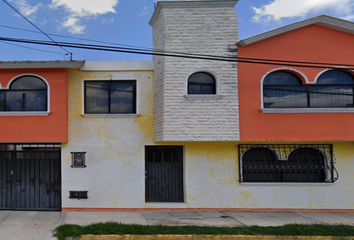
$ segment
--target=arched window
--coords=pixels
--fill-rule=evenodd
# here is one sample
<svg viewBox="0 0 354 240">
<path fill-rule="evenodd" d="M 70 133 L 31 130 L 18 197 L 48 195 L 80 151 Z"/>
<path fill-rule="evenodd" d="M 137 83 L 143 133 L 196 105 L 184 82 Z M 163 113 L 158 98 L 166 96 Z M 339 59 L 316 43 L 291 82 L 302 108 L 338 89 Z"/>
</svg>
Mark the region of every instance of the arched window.
<svg viewBox="0 0 354 240">
<path fill-rule="evenodd" d="M 45 82 L 39 78 L 34 76 L 22 76 L 13 81 L 10 86 L 9 90 L 0 91 L 0 111 L 47 111 L 47 86 Z"/>
<path fill-rule="evenodd" d="M 316 85 L 311 86 L 310 97 L 310 106 L 316 108 L 337 108 L 354 107 L 353 100 L 354 79 L 352 75 L 347 72 L 338 70 L 331 70 L 325 72 L 319 76 L 317 80 Z"/>
<path fill-rule="evenodd" d="M 294 74 L 289 72 L 281 71 L 272 72 L 266 76 L 263 82 L 263 107 L 266 108 L 343 108 L 354 107 L 354 78 L 350 73 L 339 70 L 330 70 L 321 74 L 317 80 L 316 84 L 307 85 L 303 85 L 300 78 Z"/>
<path fill-rule="evenodd" d="M 275 166 L 277 163 L 277 157 L 275 153 L 270 149 L 266 147 L 254 147 L 247 150 L 242 156 L 242 178 L 244 182 L 277 182 L 279 178 L 279 173 L 273 170 L 270 166 Z"/>
<path fill-rule="evenodd" d="M 306 86 L 303 86 L 301 81 L 299 77 L 292 73 L 283 71 L 278 71 L 270 73 L 266 76 L 263 82 L 263 102 L 264 108 L 307 108 L 307 95 Z"/>
<path fill-rule="evenodd" d="M 302 147 L 297 149 L 296 149 L 289 154 L 288 158 L 289 166 L 293 166 L 289 170 L 283 177 L 284 182 L 325 182 L 326 178 L 326 159 L 324 154 L 320 150 L 310 147 Z"/>
<path fill-rule="evenodd" d="M 216 82 L 213 76 L 207 73 L 203 72 L 199 72 L 191 75 L 188 80 L 188 94 L 216 94 Z"/>
<path fill-rule="evenodd" d="M 305 145 L 289 144 L 257 145 L 241 144 L 238 146 L 239 152 L 241 169 L 240 174 L 240 178 L 241 182 L 288 182 L 301 183 L 324 182 L 335 182 L 338 178 L 334 167 L 333 156 L 333 149 L 332 145 L 324 144 Z"/>
</svg>

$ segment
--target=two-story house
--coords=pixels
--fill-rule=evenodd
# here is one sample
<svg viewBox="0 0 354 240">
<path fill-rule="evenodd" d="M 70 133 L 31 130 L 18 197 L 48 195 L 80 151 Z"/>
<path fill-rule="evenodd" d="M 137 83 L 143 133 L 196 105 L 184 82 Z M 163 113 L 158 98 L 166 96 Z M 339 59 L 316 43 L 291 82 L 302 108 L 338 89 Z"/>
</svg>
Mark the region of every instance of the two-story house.
<svg viewBox="0 0 354 240">
<path fill-rule="evenodd" d="M 0 119 L 4 133 L 0 139 L 0 193 L 0 209 L 50 210 L 195 209 L 259 209 L 351 210 L 354 205 L 353 184 L 354 129 L 351 123 L 354 119 L 354 88 L 351 51 L 354 41 L 354 23 L 326 16 L 306 20 L 243 40 L 238 43 L 238 29 L 235 7 L 237 0 L 159 1 L 150 22 L 153 30 L 153 47 L 156 52 L 188 55 L 193 57 L 181 58 L 159 55 L 153 57 L 153 61 L 107 62 L 20 62 L 0 63 Z M 227 56 L 228 61 L 217 61 L 222 56 Z"/>
</svg>

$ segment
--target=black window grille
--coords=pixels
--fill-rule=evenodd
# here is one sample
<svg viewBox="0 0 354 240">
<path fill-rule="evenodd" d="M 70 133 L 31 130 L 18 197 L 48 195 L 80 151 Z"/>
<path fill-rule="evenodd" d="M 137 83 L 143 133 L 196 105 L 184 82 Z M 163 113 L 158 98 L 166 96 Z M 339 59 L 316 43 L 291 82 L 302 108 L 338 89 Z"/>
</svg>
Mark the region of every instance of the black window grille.
<svg viewBox="0 0 354 240">
<path fill-rule="evenodd" d="M 0 91 L 0 111 L 47 111 L 47 86 L 45 82 L 39 78 L 34 76 L 22 76 L 13 81 L 10 86 L 9 90 L 4 90 Z"/>
<path fill-rule="evenodd" d="M 216 94 L 216 82 L 213 76 L 207 73 L 203 72 L 200 72 L 193 74 L 189 77 L 188 82 L 188 94 Z"/>
<path fill-rule="evenodd" d="M 320 75 L 315 85 L 303 85 L 299 77 L 292 73 L 281 71 L 273 72 L 266 76 L 263 83 L 263 104 L 264 108 L 345 108 L 354 107 L 354 77 L 347 72 L 338 70 L 329 70 Z"/>
<path fill-rule="evenodd" d="M 334 166 L 333 158 L 334 158 L 332 145 L 328 144 L 303 145 L 295 144 L 258 145 L 257 145 L 247 144 L 238 145 L 239 152 L 240 172 L 240 182 L 284 182 L 307 183 L 326 183 L 324 182 L 332 183 L 336 181 L 338 177 L 338 175 Z"/>
<path fill-rule="evenodd" d="M 85 113 L 94 114 L 127 114 L 136 113 L 136 81 L 86 81 L 84 85 L 85 87 Z"/>
</svg>

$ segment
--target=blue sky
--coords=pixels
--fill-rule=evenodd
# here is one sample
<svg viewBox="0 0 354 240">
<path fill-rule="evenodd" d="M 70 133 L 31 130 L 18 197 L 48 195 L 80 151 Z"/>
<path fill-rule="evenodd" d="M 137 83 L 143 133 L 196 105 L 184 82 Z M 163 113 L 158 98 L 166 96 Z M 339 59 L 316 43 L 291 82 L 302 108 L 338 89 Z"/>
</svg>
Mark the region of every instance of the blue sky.
<svg viewBox="0 0 354 240">
<path fill-rule="evenodd" d="M 155 0 L 6 0 L 42 30 L 47 33 L 65 36 L 70 38 L 49 35 L 56 41 L 112 45 L 112 43 L 148 48 L 152 48 L 152 39 L 151 28 L 148 24 L 154 9 Z M 266 31 L 308 18 L 323 14 L 354 21 L 354 0 L 240 0 L 236 7 L 239 24 L 239 40 L 243 39 Z M 6 43 L 0 40 L 0 61 L 45 60 L 67 60 L 64 50 L 60 48 L 29 44 L 13 43 Z M 49 40 L 42 34 L 28 31 L 38 31 L 1 0 L 0 1 L 0 27 L 1 37 L 43 40 Z M 67 48 L 73 55 L 73 60 L 106 61 L 137 60 L 150 60 L 151 56 L 132 54 L 114 53 Z M 83 41 L 77 38 L 82 38 L 108 42 L 110 43 L 99 43 Z M 36 50 L 27 48 L 35 48 Z"/>
</svg>

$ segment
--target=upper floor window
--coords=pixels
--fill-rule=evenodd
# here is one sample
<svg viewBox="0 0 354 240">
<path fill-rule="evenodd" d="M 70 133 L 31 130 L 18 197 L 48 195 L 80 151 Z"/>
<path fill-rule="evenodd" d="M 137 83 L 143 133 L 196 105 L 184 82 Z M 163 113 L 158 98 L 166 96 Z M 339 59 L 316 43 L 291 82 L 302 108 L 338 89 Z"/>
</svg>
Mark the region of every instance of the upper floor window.
<svg viewBox="0 0 354 240">
<path fill-rule="evenodd" d="M 207 73 L 203 72 L 199 72 L 191 75 L 188 79 L 188 94 L 216 94 L 216 83 L 215 78 L 211 75 Z"/>
<path fill-rule="evenodd" d="M 0 111 L 47 111 L 47 86 L 45 82 L 39 78 L 34 76 L 22 76 L 13 81 L 10 86 L 8 90 L 0 90 Z"/>
<path fill-rule="evenodd" d="M 290 72 L 280 71 L 273 72 L 267 75 L 263 83 L 263 104 L 264 108 L 350 108 L 354 107 L 354 77 L 350 74 L 344 71 L 336 70 L 330 70 L 321 74 L 317 80 L 316 84 L 308 85 L 303 85 L 301 79 L 296 75 Z"/>
<path fill-rule="evenodd" d="M 85 93 L 85 114 L 125 114 L 136 113 L 136 81 L 87 81 L 84 83 Z"/>
</svg>

